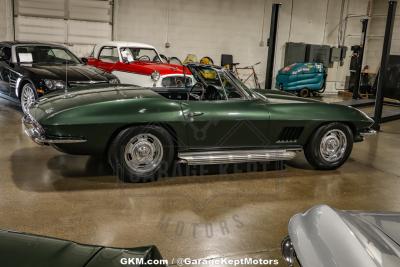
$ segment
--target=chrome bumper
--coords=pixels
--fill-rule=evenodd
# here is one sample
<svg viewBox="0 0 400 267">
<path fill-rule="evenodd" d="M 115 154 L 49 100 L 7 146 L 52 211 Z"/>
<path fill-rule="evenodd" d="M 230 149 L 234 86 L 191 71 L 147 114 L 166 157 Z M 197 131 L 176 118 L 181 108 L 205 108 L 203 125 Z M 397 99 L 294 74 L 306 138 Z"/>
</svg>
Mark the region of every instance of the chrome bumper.
<svg viewBox="0 0 400 267">
<path fill-rule="evenodd" d="M 367 136 L 376 135 L 377 133 L 378 132 L 372 129 L 368 129 L 365 131 L 360 132 L 360 136 L 364 137 Z"/>
<path fill-rule="evenodd" d="M 292 243 L 289 236 L 288 236 L 284 238 L 281 244 L 281 248 L 282 256 L 284 260 L 287 264 L 289 267 L 293 267 L 295 263 L 297 260 L 296 254 Z"/>
<path fill-rule="evenodd" d="M 44 129 L 29 115 L 25 115 L 22 120 L 22 123 L 25 134 L 29 136 L 34 142 L 40 145 L 55 144 L 81 143 L 83 143 L 87 141 L 87 140 L 79 138 L 71 138 L 67 137 L 65 138 L 61 137 L 55 138 L 46 138 Z"/>
</svg>

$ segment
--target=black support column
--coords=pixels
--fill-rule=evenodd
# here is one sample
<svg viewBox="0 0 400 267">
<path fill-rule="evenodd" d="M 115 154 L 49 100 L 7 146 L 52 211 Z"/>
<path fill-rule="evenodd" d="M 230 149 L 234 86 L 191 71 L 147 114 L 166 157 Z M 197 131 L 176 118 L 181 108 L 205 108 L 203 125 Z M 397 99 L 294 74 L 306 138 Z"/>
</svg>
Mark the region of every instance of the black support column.
<svg viewBox="0 0 400 267">
<path fill-rule="evenodd" d="M 365 47 L 367 32 L 368 23 L 368 19 L 363 19 L 361 20 L 362 24 L 362 36 L 361 40 L 360 49 L 358 60 L 358 65 L 356 73 L 356 78 L 354 86 L 353 97 L 353 99 L 357 99 L 360 98 L 359 92 L 360 86 L 360 82 L 362 67 L 364 55 Z"/>
<path fill-rule="evenodd" d="M 375 122 L 373 126 L 374 129 L 379 130 L 380 128 L 380 123 L 382 122 L 383 100 L 384 100 L 383 87 L 385 79 L 387 67 L 389 59 L 391 47 L 392 37 L 396 11 L 397 4 L 397 0 L 389 0 L 389 5 L 387 18 L 385 32 L 381 62 L 378 79 L 376 96 L 374 116 L 374 120 Z"/>
<path fill-rule="evenodd" d="M 279 8 L 281 4 L 273 4 L 272 7 L 271 21 L 270 28 L 270 35 L 268 41 L 268 54 L 267 63 L 266 74 L 265 89 L 271 89 L 272 85 L 273 73 L 275 54 L 276 44 L 277 30 L 278 24 Z"/>
</svg>

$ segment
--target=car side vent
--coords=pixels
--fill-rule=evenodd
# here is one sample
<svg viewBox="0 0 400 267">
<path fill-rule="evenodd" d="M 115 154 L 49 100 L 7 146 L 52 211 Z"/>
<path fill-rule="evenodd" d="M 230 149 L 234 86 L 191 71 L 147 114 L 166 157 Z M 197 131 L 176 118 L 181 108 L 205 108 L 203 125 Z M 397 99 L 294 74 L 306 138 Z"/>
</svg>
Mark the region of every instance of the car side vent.
<svg viewBox="0 0 400 267">
<path fill-rule="evenodd" d="M 285 127 L 280 134 L 278 139 L 277 143 L 295 143 L 299 140 L 298 139 L 302 133 L 304 128 L 302 127 Z"/>
</svg>

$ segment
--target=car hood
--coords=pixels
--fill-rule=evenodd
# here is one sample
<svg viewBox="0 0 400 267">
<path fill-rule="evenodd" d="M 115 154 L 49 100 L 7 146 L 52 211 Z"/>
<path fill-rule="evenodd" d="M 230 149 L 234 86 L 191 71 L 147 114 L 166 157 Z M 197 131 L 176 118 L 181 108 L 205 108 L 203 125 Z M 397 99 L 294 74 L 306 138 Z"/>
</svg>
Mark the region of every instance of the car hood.
<svg viewBox="0 0 400 267">
<path fill-rule="evenodd" d="M 150 75 L 155 71 L 159 72 L 161 76 L 162 75 L 179 74 L 183 74 L 183 71 L 185 68 L 187 76 L 191 74 L 189 70 L 185 67 L 180 65 L 160 63 L 154 62 L 148 62 L 134 61 L 136 62 L 126 63 L 118 63 L 115 67 L 116 70 L 131 72 L 144 75 Z"/>
<path fill-rule="evenodd" d="M 67 76 L 68 81 L 84 81 L 107 82 L 113 76 L 92 66 L 78 64 L 76 65 L 53 65 L 31 64 L 21 64 L 20 66 L 27 70 L 44 79 L 65 80 Z"/>
<path fill-rule="evenodd" d="M 400 266 L 400 213 L 365 212 L 355 211 L 342 211 L 333 209 L 325 205 L 321 205 L 313 208 L 302 214 L 295 215 L 289 222 L 289 234 L 299 260 L 303 267 L 312 267 L 316 266 L 333 267 L 347 267 L 352 266 L 375 267 L 389 267 Z"/>
<path fill-rule="evenodd" d="M 39 122 L 42 117 L 50 117 L 60 112 L 71 109 L 84 106 L 95 104 L 99 105 L 106 102 L 115 102 L 127 100 L 134 101 L 143 100 L 147 98 L 156 98 L 163 99 L 163 97 L 149 89 L 140 87 L 119 85 L 110 85 L 106 86 L 89 86 L 85 88 L 81 88 L 78 90 L 70 90 L 66 93 L 62 92 L 55 92 L 40 98 L 38 102 L 30 109 L 30 114 L 34 116 Z"/>
</svg>

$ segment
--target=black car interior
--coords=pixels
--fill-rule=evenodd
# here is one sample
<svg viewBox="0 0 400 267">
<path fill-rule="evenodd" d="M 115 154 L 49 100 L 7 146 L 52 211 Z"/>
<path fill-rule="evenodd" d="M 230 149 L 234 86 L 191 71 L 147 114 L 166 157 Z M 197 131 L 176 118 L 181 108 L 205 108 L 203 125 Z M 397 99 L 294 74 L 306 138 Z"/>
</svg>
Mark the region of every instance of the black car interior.
<svg viewBox="0 0 400 267">
<path fill-rule="evenodd" d="M 222 89 L 218 89 L 216 86 L 210 85 L 204 89 L 202 84 L 197 83 L 194 86 L 186 88 L 152 88 L 152 90 L 166 98 L 173 100 L 177 100 L 204 101 L 210 101 L 225 100 L 226 98 L 224 93 Z"/>
<path fill-rule="evenodd" d="M 0 47 L 0 60 L 6 61 L 10 61 L 11 59 L 11 48 L 9 47 Z"/>
</svg>

